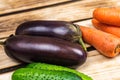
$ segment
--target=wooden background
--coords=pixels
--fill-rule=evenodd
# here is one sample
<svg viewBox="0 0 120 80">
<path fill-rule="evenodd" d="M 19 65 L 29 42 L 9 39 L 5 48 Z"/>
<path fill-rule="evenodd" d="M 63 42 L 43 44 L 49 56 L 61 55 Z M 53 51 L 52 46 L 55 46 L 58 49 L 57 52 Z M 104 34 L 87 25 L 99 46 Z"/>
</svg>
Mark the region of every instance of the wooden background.
<svg viewBox="0 0 120 80">
<path fill-rule="evenodd" d="M 95 8 L 100 7 L 120 7 L 120 1 L 118 0 L 0 0 L 0 41 L 4 41 L 6 37 L 7 37 L 11 34 L 14 34 L 14 32 L 17 26 L 22 23 L 26 21 L 35 20 L 39 20 L 37 19 L 44 20 L 61 20 L 68 21 L 82 25 L 90 27 L 93 27 L 91 23 L 92 13 Z M 117 57 L 113 58 L 109 58 L 105 57 L 102 55 L 96 50 L 92 50 L 88 51 L 88 56 L 87 60 L 85 64 L 81 66 L 79 66 L 75 69 L 86 74 L 90 76 L 95 80 L 120 80 L 120 56 L 118 55 Z M 15 61 L 10 58 L 5 54 L 4 49 L 2 45 L 0 45 L 0 71 L 1 73 L 4 67 L 4 71 L 7 68 L 16 66 L 20 64 L 22 64 Z M 11 72 L 9 72 L 0 74 L 0 80 L 11 80 L 10 78 L 13 71 Z M 91 45 L 87 45 L 88 47 Z"/>
</svg>

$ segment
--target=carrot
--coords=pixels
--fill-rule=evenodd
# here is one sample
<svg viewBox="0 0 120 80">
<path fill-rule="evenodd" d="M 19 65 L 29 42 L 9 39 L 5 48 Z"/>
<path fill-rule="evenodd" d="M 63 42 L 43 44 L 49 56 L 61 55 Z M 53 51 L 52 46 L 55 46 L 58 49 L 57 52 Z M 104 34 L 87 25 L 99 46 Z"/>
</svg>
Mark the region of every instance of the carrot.
<svg viewBox="0 0 120 80">
<path fill-rule="evenodd" d="M 120 8 L 96 8 L 93 12 L 93 18 L 94 18 L 101 22 L 102 23 L 104 23 L 110 25 L 120 26 Z"/>
<path fill-rule="evenodd" d="M 110 57 L 114 57 L 120 53 L 120 38 L 117 37 L 113 35 L 99 30 L 92 28 L 91 28 L 80 26 L 80 28 L 82 32 L 83 36 L 83 40 L 87 43 L 91 45 L 96 48 L 99 52 L 105 56 Z"/>
<path fill-rule="evenodd" d="M 92 19 L 92 23 L 95 28 L 101 30 L 105 32 L 110 33 L 114 35 L 115 35 L 120 38 L 120 27 L 116 26 L 113 26 L 101 23 L 95 19 Z"/>
</svg>

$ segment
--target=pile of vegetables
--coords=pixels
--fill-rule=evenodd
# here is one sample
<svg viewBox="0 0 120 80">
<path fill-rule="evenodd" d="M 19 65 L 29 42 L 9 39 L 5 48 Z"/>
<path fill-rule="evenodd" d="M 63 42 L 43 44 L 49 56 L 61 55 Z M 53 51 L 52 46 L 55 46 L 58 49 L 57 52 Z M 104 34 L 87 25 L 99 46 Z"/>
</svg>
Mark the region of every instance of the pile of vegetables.
<svg viewBox="0 0 120 80">
<path fill-rule="evenodd" d="M 6 48 L 4 48 L 7 55 L 14 59 L 28 63 L 37 62 L 42 62 L 59 65 L 68 66 L 77 65 L 81 65 L 86 61 L 87 57 L 86 48 L 82 40 L 82 35 L 80 30 L 79 27 L 71 23 L 63 21 L 44 21 L 38 20 L 40 21 L 30 21 L 20 24 L 16 30 L 15 33 L 15 35 L 12 35 L 5 41 L 4 46 Z M 80 42 L 81 44 L 81 45 L 77 43 L 75 42 Z M 82 48 L 81 46 L 82 44 Z"/>
<path fill-rule="evenodd" d="M 82 33 L 83 40 L 87 43 L 91 45 L 95 48 L 102 54 L 107 57 L 112 57 L 110 58 L 117 56 L 120 52 L 120 21 L 119 23 L 120 19 L 120 8 L 96 8 L 93 12 L 93 16 L 92 23 L 93 25 L 96 29 L 88 27 L 82 26 L 80 26 L 80 29 Z"/>
<path fill-rule="evenodd" d="M 113 8 L 98 8 L 93 11 L 93 16 L 92 23 L 95 28 L 97 29 L 99 29 L 92 32 L 95 32 L 96 31 L 96 37 L 93 39 L 96 41 L 90 44 L 93 44 L 94 48 L 95 46 L 97 50 L 98 48 L 98 52 L 99 51 L 104 55 L 108 57 L 114 57 L 120 53 L 120 8 L 115 8 L 111 7 Z M 102 31 L 98 31 L 100 30 L 101 30 Z M 105 32 L 100 32 L 103 31 Z"/>
<path fill-rule="evenodd" d="M 12 76 L 12 80 L 92 80 L 92 78 L 82 73 L 76 71 L 69 68 L 61 67 L 64 66 L 69 66 L 80 65 L 84 64 L 87 58 L 87 52 L 86 48 L 82 39 L 82 34 L 79 26 L 65 21 L 46 21 L 39 20 L 35 21 L 30 21 L 20 24 L 17 28 L 15 32 L 15 35 L 10 35 L 3 44 L 4 44 L 4 48 L 7 55 L 12 58 L 18 61 L 28 63 L 32 63 L 25 68 L 21 68 L 15 71 Z M 33 64 L 33 62 L 43 62 L 38 64 Z M 55 65 L 62 65 L 60 66 L 53 66 Z M 44 63 L 49 63 L 47 64 L 42 64 Z M 53 65 L 48 65 L 50 64 L 55 64 Z"/>
<path fill-rule="evenodd" d="M 96 28 L 105 32 L 110 33 L 114 35 L 115 35 L 120 38 L 120 8 L 98 8 L 96 9 L 95 9 L 93 13 L 93 16 L 94 20 L 93 18 L 92 22 L 95 27 Z"/>
<path fill-rule="evenodd" d="M 96 48 L 99 52 L 105 56 L 109 57 L 113 57 L 117 56 L 120 52 L 120 8 L 98 8 L 94 10 L 92 22 L 93 26 L 97 29 L 81 26 L 64 21 L 44 21 L 40 20 L 34 21 L 30 21 L 20 24 L 17 28 L 15 32 L 15 35 L 11 35 L 4 43 L 4 47 L 6 54 L 10 57 L 19 61 L 25 62 L 27 63 L 31 63 L 33 64 L 29 64 L 26 68 L 21 68 L 15 71 L 12 76 L 12 80 L 32 80 L 30 79 L 37 80 L 87 80 L 92 80 L 92 78 L 82 73 L 78 72 L 77 71 L 66 67 L 61 67 L 63 66 L 67 66 L 80 65 L 84 64 L 87 58 L 87 50 L 84 44 L 83 40 L 87 43 L 91 45 Z M 41 63 L 34 63 L 32 62 L 43 62 Z M 47 63 L 49 64 L 44 64 Z M 51 65 L 54 64 L 56 65 Z M 60 65 L 62 66 L 57 66 Z"/>
</svg>

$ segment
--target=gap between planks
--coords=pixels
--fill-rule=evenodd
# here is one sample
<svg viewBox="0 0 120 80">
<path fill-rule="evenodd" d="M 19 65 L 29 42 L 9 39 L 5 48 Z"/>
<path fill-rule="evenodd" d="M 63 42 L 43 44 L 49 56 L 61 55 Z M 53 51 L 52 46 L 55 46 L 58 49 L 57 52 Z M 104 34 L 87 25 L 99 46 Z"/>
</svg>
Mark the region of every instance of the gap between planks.
<svg viewBox="0 0 120 80">
<path fill-rule="evenodd" d="M 13 15 L 14 14 L 26 12 L 36 10 L 45 8 L 58 6 L 61 5 L 71 3 L 78 1 L 81 1 L 79 0 L 58 0 L 60 1 L 56 0 L 52 1 L 51 0 L 47 2 L 46 2 L 43 4 L 38 2 L 38 4 L 37 2 L 35 6 L 30 5 L 32 6 L 22 6 L 17 8 L 17 7 L 13 9 L 3 10 L 1 11 L 0 16 L 0 17 L 3 16 Z M 20 1 L 19 0 L 19 2 L 20 2 Z"/>
<path fill-rule="evenodd" d="M 56 7 L 60 5 L 69 4 L 69 3 L 78 2 L 78 1 L 82 3 L 84 3 L 80 5 L 87 4 L 86 7 L 88 6 L 99 5 L 104 5 L 102 4 L 110 5 L 114 7 L 120 6 L 119 5 L 119 0 L 108 0 L 110 1 L 106 0 L 102 1 L 100 0 L 96 1 L 92 0 L 58 0 L 60 1 L 56 0 L 51 1 L 53 0 L 46 1 L 44 0 L 43 1 L 33 0 L 24 1 L 18 0 L 11 1 L 7 0 L 9 1 L 3 0 L 1 0 L 0 3 L 1 3 L 0 6 L 1 6 L 0 11 L 0 16 L 4 16 L 20 13 L 30 11 L 41 9 L 46 8 L 52 7 Z M 90 2 L 94 4 L 89 4 Z"/>
<path fill-rule="evenodd" d="M 32 8 L 45 6 L 50 5 L 56 4 L 59 3 L 69 1 L 67 0 L 58 0 L 60 1 L 56 0 L 23 0 L 25 1 L 21 0 L 0 0 L 0 14 L 2 14 L 14 12 L 18 11 Z"/>
</svg>

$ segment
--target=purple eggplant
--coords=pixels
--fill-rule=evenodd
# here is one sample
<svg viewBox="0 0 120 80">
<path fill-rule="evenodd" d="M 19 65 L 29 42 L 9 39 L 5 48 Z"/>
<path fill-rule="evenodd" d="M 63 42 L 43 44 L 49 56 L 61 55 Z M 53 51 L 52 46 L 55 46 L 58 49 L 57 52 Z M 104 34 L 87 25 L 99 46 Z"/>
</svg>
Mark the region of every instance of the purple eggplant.
<svg viewBox="0 0 120 80">
<path fill-rule="evenodd" d="M 41 62 L 53 64 L 59 65 L 70 66 L 75 65 L 79 65 L 77 64 L 81 65 L 86 61 L 87 55 L 85 50 L 78 44 L 69 42 L 70 41 L 66 41 L 58 38 L 42 37 L 33 36 L 21 35 L 14 35 L 16 36 L 12 36 L 8 38 L 5 42 L 4 47 L 6 54 L 10 57 L 14 59 L 28 63 L 35 62 Z"/>
<path fill-rule="evenodd" d="M 16 30 L 15 35 L 28 35 L 37 36 L 41 36 L 54 37 L 66 40 L 73 42 L 79 42 L 86 51 L 86 47 L 85 47 L 83 42 L 82 39 L 82 34 L 80 30 L 79 26 L 76 25 L 69 22 L 63 21 L 53 21 L 37 20 L 35 21 L 31 21 L 25 22 L 19 25 Z"/>
</svg>

